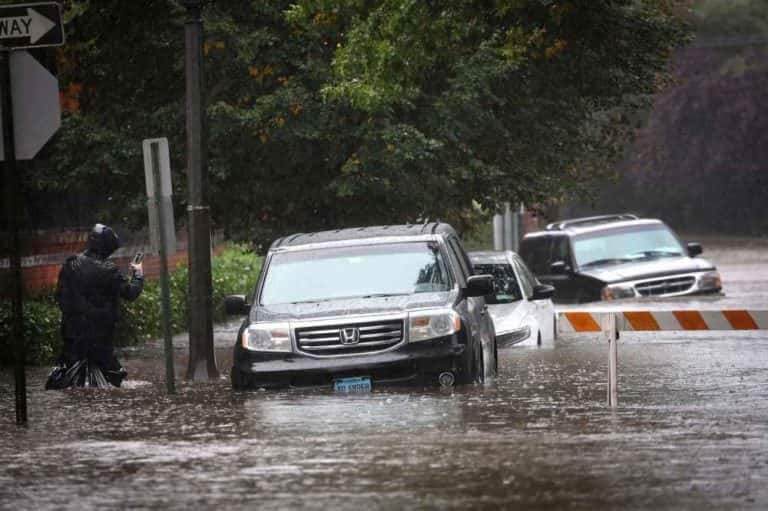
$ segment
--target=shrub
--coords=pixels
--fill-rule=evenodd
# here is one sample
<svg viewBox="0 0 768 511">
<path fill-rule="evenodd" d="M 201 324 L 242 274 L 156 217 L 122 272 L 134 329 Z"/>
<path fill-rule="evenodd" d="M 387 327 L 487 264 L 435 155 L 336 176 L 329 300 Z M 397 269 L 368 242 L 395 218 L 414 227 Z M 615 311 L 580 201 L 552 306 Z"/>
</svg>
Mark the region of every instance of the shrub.
<svg viewBox="0 0 768 511">
<path fill-rule="evenodd" d="M 213 322 L 219 322 L 225 319 L 223 300 L 226 295 L 250 293 L 254 288 L 261 266 L 262 258 L 254 254 L 245 245 L 231 245 L 212 260 L 212 284 Z M 121 319 L 117 329 L 116 344 L 121 345 L 137 344 L 162 335 L 161 324 L 161 298 L 159 281 L 148 281 L 140 298 L 134 302 L 121 302 Z M 170 274 L 169 283 L 171 318 L 171 328 L 174 333 L 186 331 L 188 323 L 188 267 L 181 265 Z"/>
<path fill-rule="evenodd" d="M 231 245 L 212 260 L 213 308 L 213 321 L 218 322 L 224 319 L 223 299 L 226 295 L 249 293 L 253 290 L 263 260 L 243 245 Z M 61 313 L 52 295 L 24 301 L 24 336 L 26 343 L 26 363 L 34 365 L 48 364 L 60 353 L 62 342 L 60 331 Z M 115 345 L 128 345 L 139 344 L 161 336 L 161 310 L 160 281 L 146 281 L 142 295 L 134 302 L 121 302 L 121 318 L 117 326 Z M 185 331 L 187 326 L 188 267 L 181 265 L 170 274 L 169 283 L 171 314 L 171 326 L 174 333 Z M 0 302 L 0 365 L 11 365 L 14 360 L 11 336 L 11 302 Z"/>
<path fill-rule="evenodd" d="M 62 345 L 60 330 L 61 313 L 52 295 L 24 302 L 24 338 L 26 342 L 26 362 L 30 364 L 37 364 L 51 361 L 60 352 Z M 0 364 L 9 365 L 14 363 L 14 353 L 15 347 L 11 339 L 12 323 L 12 307 L 10 302 L 0 302 Z"/>
</svg>

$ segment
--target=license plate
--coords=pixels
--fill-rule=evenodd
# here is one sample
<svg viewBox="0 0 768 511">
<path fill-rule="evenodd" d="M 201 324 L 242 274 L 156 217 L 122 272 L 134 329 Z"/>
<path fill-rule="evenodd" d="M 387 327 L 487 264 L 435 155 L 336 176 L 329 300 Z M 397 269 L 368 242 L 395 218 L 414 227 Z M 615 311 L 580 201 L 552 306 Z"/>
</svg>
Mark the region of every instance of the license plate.
<svg viewBox="0 0 768 511">
<path fill-rule="evenodd" d="M 369 392 L 372 390 L 372 386 L 370 377 L 356 377 L 352 378 L 345 378 L 334 380 L 333 387 L 334 391 L 339 392 Z"/>
</svg>

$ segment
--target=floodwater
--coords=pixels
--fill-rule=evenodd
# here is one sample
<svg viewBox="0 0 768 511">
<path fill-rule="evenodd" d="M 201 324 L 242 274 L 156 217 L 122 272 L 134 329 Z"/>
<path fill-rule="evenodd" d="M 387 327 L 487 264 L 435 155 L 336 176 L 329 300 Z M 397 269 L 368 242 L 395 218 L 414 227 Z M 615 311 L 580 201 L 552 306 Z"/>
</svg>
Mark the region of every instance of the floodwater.
<svg viewBox="0 0 768 511">
<path fill-rule="evenodd" d="M 554 346 L 512 348 L 500 352 L 500 376 L 482 387 L 377 389 L 371 394 L 336 395 L 326 389 L 277 392 L 232 392 L 226 378 L 201 385 L 179 381 L 177 395 L 164 395 L 162 352 L 153 347 L 125 352 L 123 359 L 130 376 L 123 389 L 42 391 L 45 368 L 29 368 L 29 427 L 14 426 L 12 374 L 6 369 L 0 375 L 0 509 L 117 508 L 186 509 L 405 509 L 767 509 L 768 499 L 768 333 L 676 333 L 660 335 L 623 333 L 619 347 L 619 406 L 615 411 L 605 408 L 607 345 L 591 337 L 560 338 Z M 729 299 L 768 307 L 768 263 L 757 253 L 755 261 L 735 260 L 725 250 L 721 266 Z M 227 346 L 217 349 L 219 367 L 225 370 L 231 361 Z M 232 336 L 232 326 L 220 327 L 217 340 Z M 185 351 L 178 348 L 177 367 L 183 368 Z"/>
</svg>

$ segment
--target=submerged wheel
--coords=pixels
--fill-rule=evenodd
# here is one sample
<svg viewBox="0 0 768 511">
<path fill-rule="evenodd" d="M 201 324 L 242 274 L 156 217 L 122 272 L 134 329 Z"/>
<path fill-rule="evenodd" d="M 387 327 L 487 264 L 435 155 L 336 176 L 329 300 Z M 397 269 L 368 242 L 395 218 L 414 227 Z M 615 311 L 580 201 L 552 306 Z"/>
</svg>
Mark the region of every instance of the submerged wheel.
<svg viewBox="0 0 768 511">
<path fill-rule="evenodd" d="M 477 342 L 477 350 L 480 352 L 475 354 L 475 359 L 476 363 L 475 368 L 474 383 L 484 383 L 485 379 L 484 351 L 481 342 Z"/>
<path fill-rule="evenodd" d="M 468 347 L 461 361 L 461 365 L 459 368 L 457 376 L 457 381 L 462 384 L 477 383 L 483 381 L 477 379 L 482 378 L 481 368 L 482 370 L 482 356 L 478 356 L 478 349 L 479 341 Z"/>
<path fill-rule="evenodd" d="M 231 370 L 230 376 L 232 388 L 236 390 L 243 390 L 249 388 L 250 380 L 247 375 L 238 370 L 237 368 L 233 367 Z"/>
</svg>

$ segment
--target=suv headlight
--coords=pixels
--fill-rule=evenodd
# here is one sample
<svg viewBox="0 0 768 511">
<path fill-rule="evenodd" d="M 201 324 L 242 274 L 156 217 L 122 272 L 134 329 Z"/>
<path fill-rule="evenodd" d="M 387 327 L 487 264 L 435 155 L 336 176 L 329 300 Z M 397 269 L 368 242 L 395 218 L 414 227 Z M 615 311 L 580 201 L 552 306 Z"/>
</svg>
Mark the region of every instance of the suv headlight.
<svg viewBox="0 0 768 511">
<path fill-rule="evenodd" d="M 242 347 L 249 350 L 258 351 L 291 352 L 291 346 L 290 329 L 288 323 L 256 323 L 248 326 L 242 336 Z"/>
<path fill-rule="evenodd" d="M 722 289 L 722 283 L 720 275 L 718 271 L 711 271 L 703 274 L 699 277 L 699 289 L 705 290 L 714 289 Z"/>
<path fill-rule="evenodd" d="M 636 295 L 633 285 L 619 284 L 609 285 L 604 287 L 602 291 L 602 300 L 613 300 L 627 298 L 634 298 Z"/>
<path fill-rule="evenodd" d="M 409 342 L 417 342 L 452 335 L 461 329 L 461 320 L 459 315 L 454 311 L 449 309 L 447 310 L 423 311 L 411 313 L 409 317 Z"/>
</svg>

